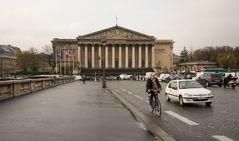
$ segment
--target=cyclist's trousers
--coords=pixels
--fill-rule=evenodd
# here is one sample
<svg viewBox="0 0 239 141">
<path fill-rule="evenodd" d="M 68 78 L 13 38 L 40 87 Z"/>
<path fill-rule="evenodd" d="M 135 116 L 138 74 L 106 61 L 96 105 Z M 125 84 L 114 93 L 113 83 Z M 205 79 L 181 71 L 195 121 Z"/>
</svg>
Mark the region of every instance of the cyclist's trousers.
<svg viewBox="0 0 239 141">
<path fill-rule="evenodd" d="M 150 105 L 152 105 L 152 101 L 154 96 L 155 96 L 155 92 L 151 92 L 149 93 L 148 94 L 148 100 Z"/>
</svg>

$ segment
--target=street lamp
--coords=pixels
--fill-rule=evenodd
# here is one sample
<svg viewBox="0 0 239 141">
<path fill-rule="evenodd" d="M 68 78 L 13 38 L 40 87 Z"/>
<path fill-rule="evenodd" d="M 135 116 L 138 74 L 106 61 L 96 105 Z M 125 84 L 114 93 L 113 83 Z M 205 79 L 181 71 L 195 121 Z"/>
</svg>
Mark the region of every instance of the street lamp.
<svg viewBox="0 0 239 141">
<path fill-rule="evenodd" d="M 102 88 L 106 88 L 106 84 L 105 71 L 105 64 L 104 59 L 99 57 L 99 59 L 103 60 L 102 61 L 102 69 L 103 77 Z M 106 45 L 106 42 L 103 38 L 101 42 L 103 47 L 104 49 Z"/>
<path fill-rule="evenodd" d="M 4 71 L 3 58 L 3 50 L 0 46 L 1 56 L 1 75 L 2 79 L 4 76 Z"/>
<path fill-rule="evenodd" d="M 228 72 L 230 72 L 230 49 L 231 48 L 227 47 L 227 51 L 228 55 L 227 58 L 228 68 Z"/>
<path fill-rule="evenodd" d="M 103 78 L 102 83 L 102 88 L 106 88 L 106 84 L 105 71 L 105 66 L 104 61 L 99 55 L 99 59 L 98 57 L 100 63 L 102 64 L 102 80 Z"/>
</svg>

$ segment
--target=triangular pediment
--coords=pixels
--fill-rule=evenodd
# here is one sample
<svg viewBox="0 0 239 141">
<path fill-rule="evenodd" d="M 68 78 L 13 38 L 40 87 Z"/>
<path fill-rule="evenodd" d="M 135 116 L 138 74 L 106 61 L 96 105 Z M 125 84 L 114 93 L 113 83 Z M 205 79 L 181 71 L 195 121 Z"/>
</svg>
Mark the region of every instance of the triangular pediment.
<svg viewBox="0 0 239 141">
<path fill-rule="evenodd" d="M 102 30 L 88 34 L 81 36 L 77 37 L 80 39 L 117 39 L 134 40 L 155 40 L 155 37 L 153 36 L 151 36 L 141 33 L 128 29 L 121 27 L 116 25 L 116 26 Z"/>
</svg>

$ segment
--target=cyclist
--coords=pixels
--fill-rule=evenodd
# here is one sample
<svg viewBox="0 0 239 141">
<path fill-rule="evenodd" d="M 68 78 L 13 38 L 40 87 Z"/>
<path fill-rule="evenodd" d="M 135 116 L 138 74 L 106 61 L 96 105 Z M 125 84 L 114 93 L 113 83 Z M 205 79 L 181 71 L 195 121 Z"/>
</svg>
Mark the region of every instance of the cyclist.
<svg viewBox="0 0 239 141">
<path fill-rule="evenodd" d="M 156 77 L 156 73 L 153 72 L 151 75 L 151 77 L 147 80 L 146 87 L 146 91 L 148 94 L 148 99 L 150 111 L 151 112 L 153 111 L 152 106 L 152 101 L 153 97 L 155 94 L 155 92 L 151 90 L 158 90 L 158 92 L 162 89 L 161 85 Z"/>
</svg>

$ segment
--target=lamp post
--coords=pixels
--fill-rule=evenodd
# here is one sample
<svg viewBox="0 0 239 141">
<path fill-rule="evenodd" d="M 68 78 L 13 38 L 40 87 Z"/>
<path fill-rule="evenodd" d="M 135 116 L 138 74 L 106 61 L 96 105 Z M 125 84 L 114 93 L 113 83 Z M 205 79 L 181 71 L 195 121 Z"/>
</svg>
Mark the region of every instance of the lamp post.
<svg viewBox="0 0 239 141">
<path fill-rule="evenodd" d="M 4 71 L 3 58 L 3 50 L 4 49 L 0 48 L 1 54 L 1 76 L 3 79 L 4 75 Z"/>
<path fill-rule="evenodd" d="M 105 71 L 105 65 L 104 58 L 100 58 L 100 57 L 98 58 L 102 60 L 102 71 L 103 75 L 102 73 L 103 77 L 102 75 L 103 79 L 102 84 L 102 88 L 106 88 L 106 84 Z M 102 43 L 102 47 L 105 48 L 106 44 L 106 42 L 103 38 L 101 42 Z"/>
<path fill-rule="evenodd" d="M 227 58 L 228 68 L 228 72 L 230 72 L 230 49 L 231 48 L 227 47 L 227 51 L 228 55 Z"/>
</svg>

